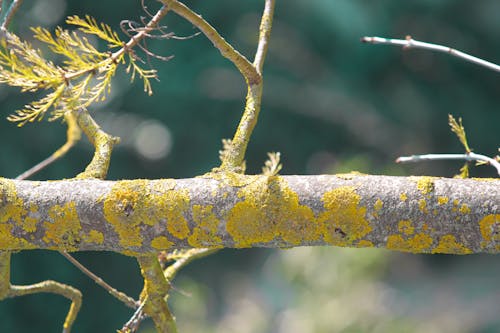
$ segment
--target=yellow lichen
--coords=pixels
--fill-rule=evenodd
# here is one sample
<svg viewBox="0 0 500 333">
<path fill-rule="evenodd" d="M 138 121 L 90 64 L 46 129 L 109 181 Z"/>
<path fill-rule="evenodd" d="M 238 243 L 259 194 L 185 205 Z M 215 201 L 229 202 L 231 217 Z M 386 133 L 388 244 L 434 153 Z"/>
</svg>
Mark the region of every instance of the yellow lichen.
<svg viewBox="0 0 500 333">
<path fill-rule="evenodd" d="M 426 214 L 428 213 L 427 204 L 425 199 L 420 199 L 418 202 L 419 207 L 420 211 Z"/>
<path fill-rule="evenodd" d="M 181 239 L 186 238 L 189 234 L 189 227 L 186 219 L 184 215 L 189 207 L 189 193 L 186 189 L 175 190 L 175 181 L 171 180 L 160 180 L 156 181 L 138 180 L 131 181 L 122 181 L 116 182 L 111 191 L 106 197 L 104 201 L 104 215 L 106 218 L 115 229 L 120 238 L 120 245 L 124 247 L 137 246 L 141 246 L 143 242 L 141 235 L 141 225 L 156 225 L 161 228 L 163 227 L 174 237 Z"/>
<path fill-rule="evenodd" d="M 432 177 L 418 177 L 417 182 L 417 188 L 423 195 L 427 195 L 434 191 L 434 178 Z"/>
<path fill-rule="evenodd" d="M 260 176 L 247 186 L 241 188 L 237 195 L 244 200 L 236 203 L 228 215 L 226 227 L 228 232 L 233 238 L 236 247 L 248 247 L 254 244 L 268 242 L 279 237 L 286 242 L 292 244 L 300 244 L 300 242 L 317 240 L 320 236 L 318 225 L 315 221 L 313 212 L 309 207 L 299 204 L 298 195 L 290 189 L 287 182 L 281 176 Z"/>
<path fill-rule="evenodd" d="M 449 202 L 449 198 L 444 196 L 439 196 L 438 199 L 438 204 L 440 205 L 444 205 L 448 203 Z"/>
<path fill-rule="evenodd" d="M 368 247 L 374 247 L 374 245 L 371 241 L 365 240 L 360 240 L 355 246 L 359 248 Z"/>
<path fill-rule="evenodd" d="M 48 211 L 49 220 L 42 223 L 45 229 L 43 241 L 49 245 L 57 245 L 61 244 L 64 245 L 65 250 L 77 250 L 78 246 L 81 241 L 80 235 L 81 231 L 81 227 L 76 209 L 75 202 L 68 202 L 62 206 L 58 205 L 52 206 Z"/>
<path fill-rule="evenodd" d="M 380 211 L 383 207 L 383 203 L 382 200 L 378 199 L 377 199 L 374 205 L 374 211 L 373 215 L 376 217 L 378 217 Z"/>
<path fill-rule="evenodd" d="M 0 223 L 3 223 L 12 220 L 21 227 L 25 216 L 27 212 L 24 206 L 23 200 L 17 196 L 17 192 L 14 183 L 11 181 L 6 179 L 2 179 L 2 183 L 0 185 Z"/>
<path fill-rule="evenodd" d="M 495 244 L 495 249 L 500 251 L 500 214 L 491 214 L 484 217 L 479 223 L 480 231 L 484 241 L 481 242 L 481 246 L 485 247 L 493 243 Z"/>
<path fill-rule="evenodd" d="M 471 212 L 470 207 L 469 209 L 468 205 L 464 204 L 462 204 L 459 210 L 461 212 L 459 213 L 466 214 L 467 214 Z"/>
<path fill-rule="evenodd" d="M 31 233 L 36 231 L 36 227 L 39 220 L 38 208 L 36 205 L 32 204 L 31 203 L 30 208 L 28 214 L 24 219 L 24 222 L 21 224 L 25 232 Z"/>
<path fill-rule="evenodd" d="M 174 245 L 174 243 L 168 240 L 168 238 L 164 236 L 158 236 L 151 241 L 151 245 L 154 249 L 159 250 L 166 250 L 170 248 Z"/>
<path fill-rule="evenodd" d="M 357 177 L 365 175 L 367 175 L 357 171 L 352 171 L 348 173 L 336 174 L 335 175 L 335 176 L 344 180 L 351 180 Z"/>
<path fill-rule="evenodd" d="M 401 193 L 400 196 L 400 200 L 404 202 L 408 199 L 407 194 L 405 193 Z"/>
<path fill-rule="evenodd" d="M 101 245 L 104 241 L 104 237 L 103 233 L 96 230 L 90 230 L 87 235 L 84 235 L 83 237 L 85 241 L 85 242 L 89 242 Z"/>
<path fill-rule="evenodd" d="M 398 224 L 398 231 L 403 234 L 407 235 L 411 235 L 414 234 L 415 229 L 412 225 L 412 222 L 408 220 L 400 220 Z"/>
<path fill-rule="evenodd" d="M 361 197 L 356 192 L 355 187 L 346 186 L 340 187 L 325 193 L 321 199 L 324 203 L 325 211 L 318 218 L 318 222 L 321 224 L 323 237 L 325 241 L 331 244 L 341 246 L 352 246 L 354 242 L 361 239 L 373 230 L 365 217 L 366 213 L 366 207 L 359 206 Z"/>
<path fill-rule="evenodd" d="M 217 234 L 218 230 L 219 220 L 213 212 L 213 206 L 211 205 L 204 206 L 198 205 L 193 205 L 192 209 L 193 219 L 195 225 L 192 234 L 188 238 L 188 242 L 191 246 L 199 248 L 204 247 L 211 247 L 216 243 L 221 244 L 221 238 Z"/>
<path fill-rule="evenodd" d="M 401 236 L 396 234 L 388 236 L 386 245 L 387 249 L 395 250 L 399 251 L 417 253 L 427 252 L 432 245 L 433 240 L 428 234 L 419 233 L 413 237 L 406 239 Z"/>
<path fill-rule="evenodd" d="M 432 250 L 432 253 L 457 254 L 469 254 L 473 252 L 470 249 L 466 247 L 462 244 L 458 243 L 453 235 L 446 235 L 442 237 L 441 238 L 438 245 Z"/>
</svg>

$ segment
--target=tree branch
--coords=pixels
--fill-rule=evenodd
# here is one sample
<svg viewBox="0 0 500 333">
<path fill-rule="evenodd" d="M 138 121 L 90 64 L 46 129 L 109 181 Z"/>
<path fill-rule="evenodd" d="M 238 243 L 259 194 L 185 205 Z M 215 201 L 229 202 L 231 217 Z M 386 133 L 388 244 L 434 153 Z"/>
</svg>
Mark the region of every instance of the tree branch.
<svg viewBox="0 0 500 333">
<path fill-rule="evenodd" d="M 405 40 L 397 39 L 392 39 L 377 37 L 364 37 L 360 40 L 365 43 L 375 44 L 392 45 L 401 46 L 407 49 L 413 48 L 417 48 L 450 54 L 463 60 L 488 68 L 493 71 L 500 72 L 500 66 L 496 64 L 446 46 L 435 44 L 418 41 L 411 38 L 411 36 L 407 36 Z"/>
<path fill-rule="evenodd" d="M 248 84 L 255 84 L 261 82 L 261 77 L 254 67 L 246 57 L 240 53 L 220 35 L 214 27 L 213 27 L 199 15 L 182 3 L 176 0 L 159 0 L 163 3 L 171 10 L 191 23 L 203 32 L 203 33 L 220 52 L 223 56 L 231 61 L 237 68 L 244 77 Z"/>
<path fill-rule="evenodd" d="M 44 182 L 35 182 L 0 179 L 0 250 L 49 249 L 63 251 L 104 250 L 130 255 L 149 254 L 164 250 L 187 248 L 293 247 L 298 246 L 330 245 L 352 247 L 385 247 L 389 249 L 419 253 L 500 253 L 500 181 L 495 179 L 452 179 L 425 177 L 396 177 L 349 174 L 333 176 L 246 176 L 233 173 L 220 173 L 192 179 L 132 180 L 114 182 L 88 179 Z"/>
</svg>

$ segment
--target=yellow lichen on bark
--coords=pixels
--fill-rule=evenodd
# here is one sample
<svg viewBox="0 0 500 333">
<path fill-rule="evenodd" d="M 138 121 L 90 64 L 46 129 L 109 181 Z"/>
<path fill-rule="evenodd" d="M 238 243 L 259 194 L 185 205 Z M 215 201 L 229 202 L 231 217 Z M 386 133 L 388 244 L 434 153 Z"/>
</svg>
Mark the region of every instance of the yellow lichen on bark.
<svg viewBox="0 0 500 333">
<path fill-rule="evenodd" d="M 494 241 L 495 245 L 494 247 L 496 251 L 500 250 L 500 214 L 490 214 L 483 218 L 479 223 L 481 234 L 484 240 L 481 245 L 486 247 L 490 243 Z"/>
<path fill-rule="evenodd" d="M 462 244 L 458 243 L 454 235 L 446 235 L 442 237 L 441 238 L 438 245 L 432 250 L 432 253 L 455 254 L 469 254 L 473 252 L 470 249 L 466 247 Z"/>
<path fill-rule="evenodd" d="M 377 199 L 374 205 L 374 211 L 373 215 L 376 217 L 380 216 L 379 215 L 379 213 L 383 207 L 383 201 L 379 199 Z"/>
<path fill-rule="evenodd" d="M 438 204 L 440 205 L 444 205 L 448 203 L 449 202 L 449 198 L 445 196 L 439 196 L 438 199 Z"/>
<path fill-rule="evenodd" d="M 248 247 L 254 244 L 268 242 L 279 237 L 287 243 L 296 244 L 306 241 L 318 240 L 320 236 L 319 226 L 315 221 L 313 212 L 308 206 L 300 205 L 298 195 L 290 189 L 287 183 L 281 176 L 261 176 L 247 186 L 241 188 L 237 195 L 244 200 L 236 203 L 229 213 L 226 226 L 228 232 L 233 238 L 237 247 Z"/>
<path fill-rule="evenodd" d="M 221 244 L 221 238 L 217 234 L 219 224 L 219 220 L 213 212 L 213 206 L 211 205 L 204 206 L 198 205 L 193 205 L 192 209 L 193 219 L 195 225 L 191 235 L 188 238 L 188 242 L 191 246 L 196 247 L 211 247 L 215 243 Z"/>
<path fill-rule="evenodd" d="M 325 241 L 333 245 L 342 246 L 354 246 L 356 242 L 372 231 L 372 228 L 365 217 L 366 213 L 366 207 L 359 206 L 361 196 L 357 194 L 354 187 L 344 186 L 327 192 L 323 195 L 322 200 L 324 202 L 325 212 L 321 213 L 318 218 L 318 222 L 321 226 L 322 235 Z"/>
<path fill-rule="evenodd" d="M 433 241 L 432 237 L 426 234 L 420 233 L 406 239 L 400 235 L 395 234 L 388 236 L 387 240 L 386 249 L 401 251 L 405 252 L 420 253 L 428 252 L 432 245 Z"/>
<path fill-rule="evenodd" d="M 28 243 L 25 239 L 16 237 L 12 235 L 13 224 L 8 223 L 9 221 L 13 221 L 22 228 L 24 219 L 27 213 L 26 208 L 25 210 L 23 200 L 17 196 L 16 188 L 12 181 L 3 178 L 0 187 L 0 247 L 5 248 L 25 247 Z"/>
<path fill-rule="evenodd" d="M 410 235 L 414 234 L 415 230 L 415 228 L 416 227 L 412 226 L 412 222 L 408 220 L 400 220 L 398 224 L 398 231 L 403 234 L 406 235 Z"/>
<path fill-rule="evenodd" d="M 95 230 L 90 230 L 88 234 L 83 236 L 84 240 L 87 242 L 91 242 L 97 244 L 102 244 L 104 241 L 104 235 L 102 232 Z"/>
<path fill-rule="evenodd" d="M 63 244 L 67 251 L 77 250 L 78 246 L 81 241 L 80 235 L 81 227 L 76 209 L 75 202 L 69 202 L 62 206 L 58 205 L 51 207 L 48 211 L 49 220 L 42 223 L 45 229 L 45 234 L 43 238 L 43 241 L 48 244 Z"/>
<path fill-rule="evenodd" d="M 173 242 L 169 241 L 167 237 L 163 236 L 158 236 L 151 241 L 151 247 L 159 251 L 167 249 L 173 246 L 174 244 Z"/>
<path fill-rule="evenodd" d="M 119 237 L 120 245 L 124 247 L 142 247 L 143 241 L 140 230 L 140 226 L 144 224 L 152 226 L 156 224 L 160 228 L 164 228 L 173 238 L 184 239 L 189 235 L 189 228 L 188 223 L 184 215 L 189 208 L 189 194 L 187 190 L 175 190 L 175 181 L 163 181 L 134 180 L 132 181 L 120 181 L 115 184 L 110 192 L 106 197 L 104 201 L 104 216 L 114 227 Z"/>
<path fill-rule="evenodd" d="M 418 177 L 416 180 L 417 188 L 422 194 L 427 196 L 428 195 L 432 192 L 434 191 L 434 179 L 436 178 L 425 176 L 421 176 L 423 177 Z"/>
</svg>

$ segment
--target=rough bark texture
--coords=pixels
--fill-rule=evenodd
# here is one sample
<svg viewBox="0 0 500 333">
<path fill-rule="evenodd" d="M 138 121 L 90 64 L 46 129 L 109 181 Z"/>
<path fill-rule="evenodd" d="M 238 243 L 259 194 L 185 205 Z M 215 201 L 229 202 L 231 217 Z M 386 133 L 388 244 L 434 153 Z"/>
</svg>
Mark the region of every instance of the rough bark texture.
<svg viewBox="0 0 500 333">
<path fill-rule="evenodd" d="M 309 245 L 329 245 L 355 247 L 380 247 L 418 253 L 500 253 L 500 181 L 493 179 L 453 179 L 422 177 L 394 177 L 353 174 L 312 176 L 248 176 L 226 173 L 218 173 L 190 179 L 135 180 L 115 181 L 87 180 L 70 180 L 41 182 L 17 181 L 0 178 L 0 250 L 50 249 L 63 251 L 104 250 L 133 255 L 172 248 L 227 247 L 289 247 Z"/>
</svg>

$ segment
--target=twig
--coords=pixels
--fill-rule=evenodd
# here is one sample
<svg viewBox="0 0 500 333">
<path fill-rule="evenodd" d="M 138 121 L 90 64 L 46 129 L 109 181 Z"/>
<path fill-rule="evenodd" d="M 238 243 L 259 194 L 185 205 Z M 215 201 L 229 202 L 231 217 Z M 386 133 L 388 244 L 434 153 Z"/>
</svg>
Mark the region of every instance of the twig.
<svg viewBox="0 0 500 333">
<path fill-rule="evenodd" d="M 365 43 L 375 44 L 392 45 L 401 46 L 406 49 L 417 48 L 440 52 L 449 54 L 464 60 L 487 68 L 500 73 L 500 66 L 496 64 L 482 59 L 457 50 L 446 46 L 418 41 L 411 38 L 411 36 L 407 36 L 405 40 L 399 39 L 392 39 L 377 37 L 364 37 L 360 40 Z"/>
<path fill-rule="evenodd" d="M 176 0 L 161 0 L 168 8 L 191 23 L 203 32 L 206 36 L 220 52 L 223 56 L 231 61 L 241 73 L 250 85 L 258 83 L 261 81 L 261 77 L 255 68 L 244 55 L 240 53 L 219 34 L 215 28 L 214 28 L 205 20 L 199 15 L 182 3 Z"/>
<path fill-rule="evenodd" d="M 480 161 L 490 165 L 494 167 L 497 171 L 500 177 L 500 163 L 496 160 L 487 156 L 471 152 L 464 154 L 434 154 L 416 155 L 400 157 L 396 159 L 396 162 L 399 163 L 418 162 L 426 160 L 457 160 L 476 161 Z"/>
<path fill-rule="evenodd" d="M 12 19 L 16 13 L 23 1 L 24 0 L 13 0 L 6 12 L 4 21 L 3 22 L 1 26 L 1 29 L 6 29 Z M 2 5 L 0 2 L 0 6 Z"/>
<path fill-rule="evenodd" d="M 0 251 L 0 300 L 38 293 L 49 293 L 58 294 L 72 301 L 63 326 L 63 333 L 69 333 L 78 313 L 82 303 L 82 295 L 80 291 L 68 285 L 50 280 L 43 281 L 39 283 L 28 285 L 12 285 L 10 282 L 10 268 L 11 252 L 7 251 Z"/>
<path fill-rule="evenodd" d="M 132 49 L 143 39 L 147 37 L 149 33 L 155 29 L 159 22 L 168 12 L 167 6 L 162 6 L 146 25 L 135 35 L 131 36 L 128 42 L 120 49 L 112 54 L 108 59 L 104 60 L 104 62 L 113 62 L 117 61 L 122 54 L 128 52 Z M 101 62 L 94 67 L 78 71 L 65 75 L 65 80 L 70 80 L 95 70 L 102 66 Z"/>
<path fill-rule="evenodd" d="M 146 318 L 147 317 L 143 314 L 143 310 L 146 303 L 148 299 L 148 297 L 146 296 L 134 313 L 129 320 L 122 328 L 122 329 L 118 331 L 121 333 L 127 333 L 136 332 L 142 320 Z"/>
<path fill-rule="evenodd" d="M 70 112 L 66 112 L 64 116 L 65 120 L 67 124 L 67 138 L 65 143 L 50 156 L 44 160 L 32 167 L 16 177 L 15 179 L 22 180 L 26 179 L 30 177 L 43 169 L 65 155 L 81 138 L 81 131 L 77 124 L 76 119 L 74 113 Z"/>
<path fill-rule="evenodd" d="M 263 66 L 265 58 L 267 53 L 269 42 L 272 25 L 273 15 L 274 17 L 275 0 L 266 0 L 261 22 L 260 26 L 260 30 L 259 41 L 257 50 L 254 61 L 254 65 L 259 73 L 262 73 Z"/>
<path fill-rule="evenodd" d="M 66 252 L 60 252 L 64 257 L 74 265 L 82 272 L 93 280 L 99 285 L 106 290 L 112 295 L 116 298 L 121 301 L 130 308 L 135 309 L 138 307 L 138 303 L 132 298 L 124 293 L 117 290 L 108 284 L 99 277 L 93 273 L 79 262 L 72 256 Z"/>
</svg>

